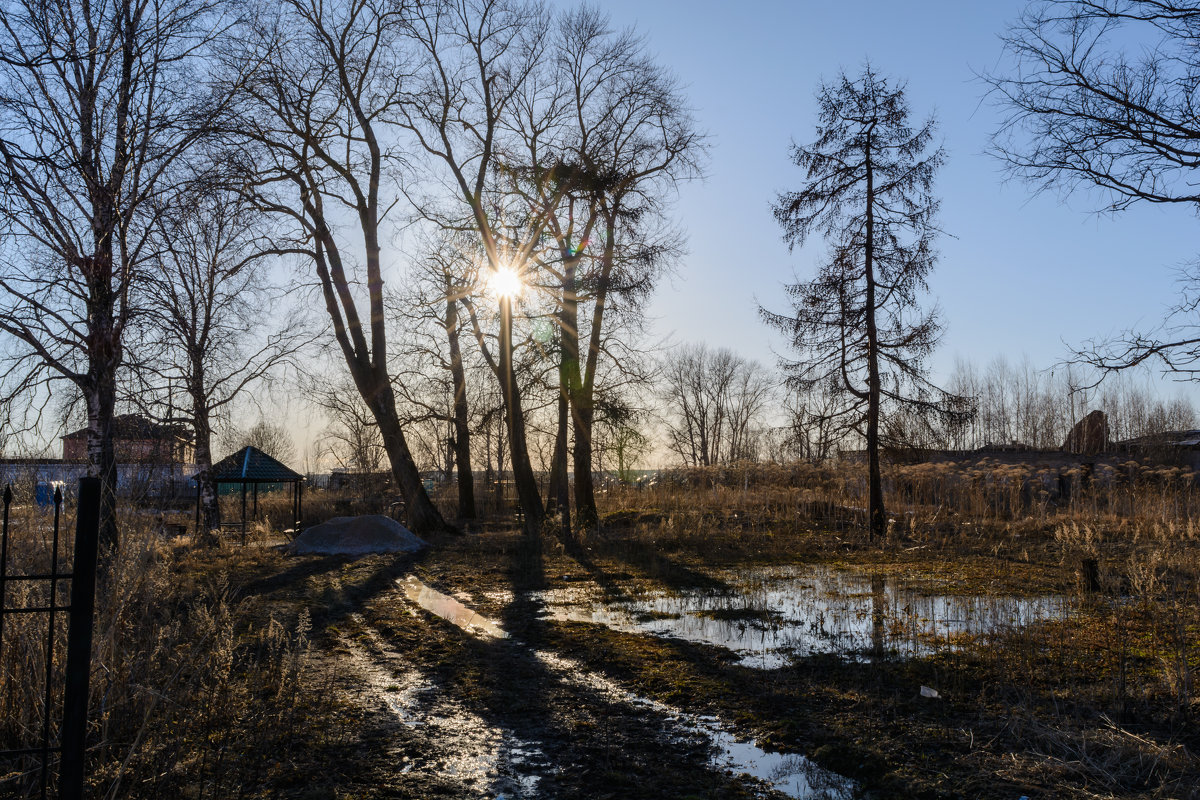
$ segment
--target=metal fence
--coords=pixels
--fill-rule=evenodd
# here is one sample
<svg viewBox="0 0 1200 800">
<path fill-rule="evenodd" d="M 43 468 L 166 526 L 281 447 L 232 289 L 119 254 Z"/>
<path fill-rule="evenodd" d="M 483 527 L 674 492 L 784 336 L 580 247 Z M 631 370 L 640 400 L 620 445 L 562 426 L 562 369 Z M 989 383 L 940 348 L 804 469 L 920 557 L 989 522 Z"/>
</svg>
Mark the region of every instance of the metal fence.
<svg viewBox="0 0 1200 800">
<path fill-rule="evenodd" d="M 9 485 L 3 491 L 3 516 L 0 531 L 0 709 L 5 711 L 0 727 L 0 763 L 0 796 L 33 798 L 55 796 L 68 800 L 82 799 L 101 486 L 97 478 L 81 478 L 79 484 L 74 547 L 68 554 L 60 530 L 63 508 L 62 489 L 54 491 L 52 526 L 34 519 L 30 530 L 17 532 L 10 529 L 10 512 L 14 507 L 14 493 Z M 70 571 L 61 570 L 70 554 L 73 559 Z"/>
</svg>

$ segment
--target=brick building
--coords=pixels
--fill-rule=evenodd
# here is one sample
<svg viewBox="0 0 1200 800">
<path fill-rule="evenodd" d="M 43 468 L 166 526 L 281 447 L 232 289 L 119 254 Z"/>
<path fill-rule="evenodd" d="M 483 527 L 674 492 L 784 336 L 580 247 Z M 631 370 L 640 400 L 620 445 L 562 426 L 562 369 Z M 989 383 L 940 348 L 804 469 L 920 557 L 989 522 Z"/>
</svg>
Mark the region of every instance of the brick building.
<svg viewBox="0 0 1200 800">
<path fill-rule="evenodd" d="M 126 414 L 115 417 L 113 421 L 113 433 L 116 462 L 126 464 L 191 464 L 194 460 L 194 445 L 186 427 L 178 424 L 160 424 L 137 414 Z M 88 430 L 84 428 L 62 436 L 63 460 L 67 462 L 87 461 Z"/>
</svg>

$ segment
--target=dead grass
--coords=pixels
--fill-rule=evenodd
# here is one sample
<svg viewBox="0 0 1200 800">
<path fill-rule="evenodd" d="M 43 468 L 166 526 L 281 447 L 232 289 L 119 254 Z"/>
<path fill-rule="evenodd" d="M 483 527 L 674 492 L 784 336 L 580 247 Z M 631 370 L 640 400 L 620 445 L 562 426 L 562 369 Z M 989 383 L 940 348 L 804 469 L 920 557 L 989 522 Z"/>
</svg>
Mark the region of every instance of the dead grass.
<svg viewBox="0 0 1200 800">
<path fill-rule="evenodd" d="M 309 723 L 327 716 L 328 703 L 313 700 L 313 683 L 320 678 L 309 669 L 309 617 L 307 609 L 243 593 L 242 588 L 251 577 L 280 573 L 284 564 L 273 550 L 258 548 L 195 549 L 189 539 L 164 540 L 153 518 L 127 512 L 118 553 L 110 570 L 99 577 L 90 695 L 88 796 L 105 798 L 179 796 L 193 798 L 263 795 L 290 781 L 286 755 L 321 738 L 323 726 Z M 0 748 L 27 746 L 40 734 L 46 670 L 45 614 L 7 617 L 0 674 Z M 9 572 L 24 572 L 43 565 L 48 521 L 32 509 L 16 508 L 13 513 Z M 6 765 L 0 795 L 21 797 L 37 788 L 18 773 L 33 766 L 30 761 Z M 45 600 L 31 584 L 9 584 L 8 606 L 20 606 Z M 60 684 L 65 648 L 65 620 L 60 614 L 51 668 L 55 684 Z M 56 729 L 60 699 L 52 697 Z M 62 530 L 73 531 L 73 520 L 66 519 Z"/>
<path fill-rule="evenodd" d="M 647 488 L 613 486 L 601 495 L 602 526 L 567 544 L 547 533 L 537 566 L 544 581 L 563 575 L 669 581 L 726 565 L 817 561 L 854 568 L 875 567 L 897 576 L 949 576 L 941 590 L 980 594 L 1051 593 L 1072 597 L 1073 616 L 966 642 L 879 672 L 820 664 L 754 681 L 722 662 L 702 663 L 703 652 L 588 631 L 557 631 L 555 643 L 584 654 L 603 643 L 596 665 L 671 703 L 701 696 L 780 745 L 827 749 L 828 766 L 887 764 L 859 776 L 881 789 L 952 786 L 971 771 L 1005 780 L 1005 787 L 1073 787 L 1057 797 L 1194 797 L 1200 720 L 1195 676 L 1200 665 L 1200 500 L 1193 476 L 1180 470 L 1127 464 L 1080 468 L 950 463 L 891 466 L 887 475 L 887 504 L 893 518 L 886 542 L 871 542 L 861 524 L 865 482 L 859 465 L 746 465 L 669 473 Z M 189 539 L 164 539 L 153 518 L 129 513 L 115 570 L 105 581 L 97 618 L 90 735 L 90 796 L 212 798 L 300 795 L 321 765 L 353 743 L 353 711 L 331 701 L 330 676 L 314 665 L 310 614 L 355 608 L 369 578 L 326 564 L 310 576 L 272 550 L 288 499 L 260 495 L 261 523 L 251 527 L 251 545 L 198 550 Z M 0 670 L 0 748 L 28 739 L 41 722 L 44 630 L 33 616 L 8 619 Z M 442 579 L 465 590 L 508 586 L 523 536 L 504 532 L 459 538 L 436 557 L 462 561 Z M 14 513 L 13 571 L 45 568 L 48 520 L 30 508 Z M 388 509 L 314 491 L 305 497 L 306 520 Z M 931 722 L 929 708 L 895 699 L 925 681 L 950 698 Z M 1101 592 L 1085 592 L 1076 575 L 1085 558 L 1097 561 Z M 33 588 L 9 584 L 8 603 L 36 602 Z M 800 724 L 807 714 L 829 721 L 818 726 Z M 962 737 L 985 743 L 959 751 Z M 317 635 L 333 623 L 317 619 Z"/>
<path fill-rule="evenodd" d="M 648 489 L 615 487 L 604 496 L 608 511 L 596 540 L 618 548 L 622 541 L 651 543 L 673 559 L 715 565 L 727 561 L 828 561 L 854 569 L 885 567 L 890 575 L 950 575 L 955 591 L 986 596 L 1014 593 L 1066 595 L 1073 610 L 1068 618 L 1003 631 L 974 641 L 946 641 L 944 652 L 912 666 L 954 699 L 951 717 L 971 729 L 992 732 L 992 752 L 978 765 L 1023 786 L 1075 797 L 1191 797 L 1200 795 L 1200 706 L 1195 683 L 1200 657 L 1200 496 L 1191 471 L 1130 463 L 1092 467 L 948 463 L 891 466 L 885 475 L 886 501 L 892 520 L 886 542 L 869 542 L 862 527 L 865 484 L 858 466 L 742 466 L 673 472 Z M 1080 578 L 1084 560 L 1096 561 L 1100 591 L 1092 593 Z M 919 755 L 949 770 L 948 753 Z M 919 741 L 920 719 L 899 718 Z"/>
</svg>

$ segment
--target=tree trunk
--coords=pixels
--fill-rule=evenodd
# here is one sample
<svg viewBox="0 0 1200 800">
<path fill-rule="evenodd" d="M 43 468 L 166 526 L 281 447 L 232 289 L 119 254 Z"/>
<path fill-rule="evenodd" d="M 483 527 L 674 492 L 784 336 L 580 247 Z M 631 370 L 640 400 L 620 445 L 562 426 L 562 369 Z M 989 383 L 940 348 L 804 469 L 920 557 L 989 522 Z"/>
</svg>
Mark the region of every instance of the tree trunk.
<svg viewBox="0 0 1200 800">
<path fill-rule="evenodd" d="M 578 257 L 568 254 L 564 261 L 561 303 L 559 314 L 559 338 L 560 344 L 559 385 L 556 434 L 547 503 L 548 512 L 561 512 L 561 535 L 565 538 L 571 536 L 570 491 L 568 469 L 568 427 L 570 423 L 570 389 L 572 376 L 578 376 L 578 334 L 574 312 L 576 307 L 575 278 Z"/>
<path fill-rule="evenodd" d="M 563 423 L 562 415 L 559 414 L 554 425 L 554 450 L 550 458 L 550 474 L 546 483 L 546 517 L 552 517 L 558 513 L 558 475 L 563 468 L 562 462 L 559 461 L 558 444 L 559 436 Z"/>
<path fill-rule="evenodd" d="M 560 517 L 560 534 L 564 539 L 570 537 L 572 532 L 571 521 L 569 477 L 567 464 L 568 446 L 569 406 L 566 387 L 560 384 L 558 403 L 558 420 L 554 454 L 552 464 L 551 484 L 548 493 L 552 498 Z M 563 375 L 560 368 L 560 382 Z"/>
<path fill-rule="evenodd" d="M 594 527 L 598 518 L 592 478 L 592 421 L 594 416 L 591 384 L 584 372 L 581 360 L 578 321 L 578 291 L 576 273 L 579 257 L 565 259 L 564 269 L 561 323 L 563 349 L 559 380 L 564 381 L 569 397 L 573 431 L 573 462 L 576 521 L 582 530 Z M 565 438 L 565 429 L 560 434 Z"/>
<path fill-rule="evenodd" d="M 451 375 L 454 394 L 453 413 L 455 461 L 458 487 L 458 517 L 462 520 L 473 520 L 476 516 L 473 474 L 471 463 L 469 412 L 466 394 L 466 382 L 459 340 L 457 300 L 448 297 L 446 312 L 446 330 L 449 342 Z"/>
<path fill-rule="evenodd" d="M 864 253 L 866 282 L 866 322 L 868 345 L 868 386 L 867 441 L 869 498 L 868 507 L 870 535 L 872 539 L 881 539 L 886 533 L 886 517 L 883 500 L 879 450 L 879 424 L 881 393 L 879 369 L 878 338 L 876 320 L 876 283 L 874 273 L 874 193 L 873 168 L 871 160 L 871 138 L 868 133 L 866 149 L 866 179 L 867 183 L 866 238 Z"/>
<path fill-rule="evenodd" d="M 560 444 L 565 448 L 566 437 L 561 435 L 568 420 L 564 417 L 561 396 L 557 406 L 555 429 L 555 443 L 548 478 L 545 504 L 547 516 L 553 516 L 558 513 L 561 486 L 566 455 L 565 450 L 560 448 Z"/>
<path fill-rule="evenodd" d="M 573 466 L 577 524 L 584 529 L 596 527 L 598 516 L 595 500 L 592 470 L 593 455 L 592 444 L 592 434 L 594 415 L 594 409 L 589 402 L 587 406 L 577 403 L 573 413 L 574 431 Z"/>
<path fill-rule="evenodd" d="M 407 505 L 409 526 L 418 534 L 451 530 L 424 490 L 418 469 L 405 440 L 387 367 L 387 346 L 383 293 L 374 194 L 369 208 L 360 210 L 360 221 L 367 257 L 368 288 L 370 299 L 370 344 L 368 344 L 351 291 L 351 284 L 319 203 L 320 194 L 302 186 L 301 197 L 317 231 L 316 266 L 329 316 L 333 324 L 334 333 L 357 388 L 377 423 L 395 480 Z M 377 152 L 373 152 L 373 187 L 378 186 L 379 162 Z"/>
<path fill-rule="evenodd" d="M 201 530 L 206 532 L 219 528 L 221 524 L 219 500 L 216 484 L 212 476 L 211 433 L 206 430 L 204 434 L 198 434 L 196 450 L 197 467 L 200 471 L 199 478 L 200 512 Z"/>
<path fill-rule="evenodd" d="M 512 300 L 508 296 L 501 299 L 501 380 L 513 474 L 519 501 L 524 518 L 524 529 L 527 534 L 534 535 L 540 532 L 545 514 L 536 480 L 529 457 L 525 432 L 525 424 L 513 368 L 512 321 Z"/>
<path fill-rule="evenodd" d="M 407 445 L 396 409 L 394 396 L 390 384 L 375 389 L 367 398 L 378 425 L 394 478 L 406 502 L 409 527 L 418 534 L 445 530 L 447 527 L 440 513 L 425 492 L 418 469 Z"/>
<path fill-rule="evenodd" d="M 88 372 L 83 389 L 88 411 L 88 443 L 89 475 L 99 478 L 101 483 L 100 513 L 98 542 L 102 559 L 114 557 L 118 544 L 116 509 L 117 473 L 112 429 L 116 396 L 116 375 L 122 356 L 118 330 L 114 318 L 115 300 L 111 284 L 113 255 L 111 241 L 100 233 L 102 226 L 96 226 L 96 255 L 80 265 L 89 285 L 87 344 Z M 98 218 L 102 221 L 112 218 L 110 213 L 97 213 Z"/>
<path fill-rule="evenodd" d="M 94 366 L 91 384 L 85 391 L 88 414 L 88 475 L 100 478 L 100 514 L 98 544 L 102 561 L 109 561 L 115 554 L 118 543 L 118 534 L 116 518 L 116 493 L 117 475 L 113 437 L 113 415 L 115 404 L 115 379 L 110 370 L 107 375 Z"/>
<path fill-rule="evenodd" d="M 577 520 L 580 528 L 592 528 L 597 524 L 598 517 L 592 474 L 595 382 L 601 345 L 602 329 L 607 297 L 615 255 L 616 222 L 619 211 L 615 206 L 604 210 L 605 228 L 604 246 L 601 257 L 601 270 L 596 284 L 587 355 L 583 367 L 581 379 L 571 384 L 575 426 L 575 487 Z M 577 296 L 573 290 L 570 297 L 571 327 L 578 335 Z M 579 358 L 578 341 L 577 337 L 575 357 Z"/>
<path fill-rule="evenodd" d="M 195 436 L 195 460 L 198 473 L 200 512 L 200 532 L 207 532 L 219 527 L 221 523 L 220 515 L 219 500 L 212 474 L 211 427 L 209 411 L 204 399 L 203 393 L 192 392 L 193 412 L 192 419 Z"/>
</svg>

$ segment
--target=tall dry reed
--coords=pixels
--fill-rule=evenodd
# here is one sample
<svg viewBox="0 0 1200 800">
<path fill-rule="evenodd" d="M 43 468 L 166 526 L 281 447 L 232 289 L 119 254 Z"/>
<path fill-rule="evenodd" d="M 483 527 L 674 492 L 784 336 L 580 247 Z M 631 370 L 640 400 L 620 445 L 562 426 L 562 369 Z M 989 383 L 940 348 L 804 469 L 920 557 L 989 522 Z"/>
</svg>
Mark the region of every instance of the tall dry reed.
<svg viewBox="0 0 1200 800">
<path fill-rule="evenodd" d="M 307 611 L 282 613 L 258 598 L 240 597 L 229 576 L 248 555 L 238 548 L 195 550 L 189 541 L 165 539 L 151 516 L 124 510 L 119 549 L 99 577 L 91 674 L 88 743 L 88 796 L 105 798 L 183 796 L 202 798 L 267 794 L 273 781 L 283 780 L 277 756 L 303 729 L 299 717 L 312 712 L 305 691 L 309 623 Z M 0 666 L 0 748 L 24 747 L 38 737 L 46 701 L 46 615 L 23 614 L 6 619 Z M 9 572 L 34 571 L 47 566 L 48 516 L 26 506 L 16 506 L 13 513 Z M 65 619 L 60 615 L 50 656 L 52 719 L 51 738 L 56 741 L 65 645 Z M 0 796 L 35 796 L 38 787 L 26 762 L 0 765 Z M 43 588 L 29 583 L 15 583 L 7 591 L 8 606 L 38 604 L 48 599 Z M 63 532 L 73 531 L 74 521 L 67 512 Z M 69 568 L 69 552 L 61 570 Z"/>
</svg>

